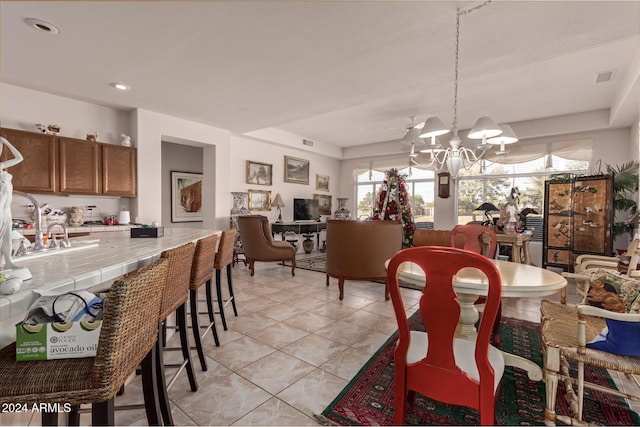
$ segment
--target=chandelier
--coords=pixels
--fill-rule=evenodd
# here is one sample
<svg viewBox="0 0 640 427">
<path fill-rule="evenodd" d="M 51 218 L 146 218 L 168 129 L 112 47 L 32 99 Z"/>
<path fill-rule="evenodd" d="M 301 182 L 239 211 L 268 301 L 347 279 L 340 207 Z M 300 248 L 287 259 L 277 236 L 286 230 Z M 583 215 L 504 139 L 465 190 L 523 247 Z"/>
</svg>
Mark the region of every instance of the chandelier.
<svg viewBox="0 0 640 427">
<path fill-rule="evenodd" d="M 481 140 L 473 149 L 462 146 L 462 141 L 458 134 L 458 118 L 457 114 L 458 92 L 460 17 L 486 6 L 492 0 L 488 0 L 478 6 L 464 10 L 458 8 L 456 14 L 454 85 L 453 119 L 451 128 L 447 128 L 439 117 L 430 117 L 424 123 L 410 128 L 401 143 L 411 146 L 410 158 L 412 163 L 422 167 L 440 170 L 445 166 L 453 178 L 457 177 L 461 168 L 468 169 L 484 158 L 485 154 L 492 146 L 499 145 L 500 149 L 494 154 L 501 155 L 507 154 L 506 145 L 519 141 L 510 126 L 506 124 L 498 125 L 492 118 L 485 116 L 479 118 L 468 134 L 467 138 Z M 436 138 L 449 132 L 453 134 L 446 149 L 439 144 Z M 424 146 L 418 152 L 428 154 L 427 159 L 422 163 L 414 149 L 417 145 Z M 430 143 L 426 143 L 420 138 L 430 138 Z M 421 130 L 417 131 L 421 125 Z"/>
</svg>

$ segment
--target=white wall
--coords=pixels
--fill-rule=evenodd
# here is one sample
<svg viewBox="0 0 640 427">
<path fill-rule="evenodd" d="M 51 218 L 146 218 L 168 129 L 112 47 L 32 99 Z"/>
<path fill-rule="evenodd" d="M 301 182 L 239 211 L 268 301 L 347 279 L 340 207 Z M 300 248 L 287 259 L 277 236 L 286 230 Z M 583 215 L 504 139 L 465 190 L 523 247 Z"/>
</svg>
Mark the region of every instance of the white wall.
<svg viewBox="0 0 640 427">
<path fill-rule="evenodd" d="M 201 223 L 195 222 L 183 222 L 171 223 L 171 217 L 172 213 L 171 206 L 171 172 L 174 171 L 196 173 L 202 173 L 203 169 L 203 148 L 190 146 L 162 141 L 161 145 L 162 163 L 162 210 L 161 216 L 157 219 L 166 227 L 197 228 L 202 228 Z"/>
<path fill-rule="evenodd" d="M 330 158 L 309 150 L 297 149 L 281 145 L 276 145 L 251 138 L 240 136 L 231 136 L 231 157 L 233 164 L 229 177 L 231 184 L 231 191 L 247 192 L 250 188 L 254 190 L 271 191 L 272 201 L 279 192 L 286 206 L 282 210 L 283 221 L 293 221 L 293 198 L 313 198 L 314 194 L 332 195 L 332 212 L 337 208 L 337 200 L 341 179 L 340 163 L 338 159 Z M 310 173 L 308 185 L 284 182 L 284 156 L 300 158 L 310 161 Z M 264 163 L 272 164 L 272 186 L 255 185 L 246 183 L 246 160 Z M 316 174 L 330 176 L 329 192 L 316 191 Z M 278 217 L 277 209 L 273 208 L 271 212 L 257 211 L 255 213 L 266 215 L 273 221 Z M 231 203 L 231 197 L 229 193 L 228 198 Z"/>
</svg>

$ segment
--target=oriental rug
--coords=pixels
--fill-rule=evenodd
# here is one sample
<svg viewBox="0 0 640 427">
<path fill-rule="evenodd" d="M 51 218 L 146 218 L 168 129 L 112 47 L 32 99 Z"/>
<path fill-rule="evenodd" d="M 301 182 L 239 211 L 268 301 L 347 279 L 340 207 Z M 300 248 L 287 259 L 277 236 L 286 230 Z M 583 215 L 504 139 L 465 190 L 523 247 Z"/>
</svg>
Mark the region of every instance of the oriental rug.
<svg viewBox="0 0 640 427">
<path fill-rule="evenodd" d="M 326 271 L 326 257 L 325 253 L 320 255 L 311 256 L 299 259 L 296 259 L 296 268 L 313 271 L 325 273 Z M 400 279 L 399 284 L 401 287 L 413 289 L 420 289 L 422 288 L 413 284 Z M 286 261 L 282 264 L 286 266 L 291 266 L 291 262 Z M 380 282 L 376 281 L 376 283 L 384 283 Z"/>
<path fill-rule="evenodd" d="M 376 353 L 317 419 L 323 424 L 346 425 L 394 425 L 394 392 L 393 353 L 397 339 L 397 332 Z M 531 382 L 523 370 L 507 367 L 497 401 L 496 416 L 499 425 L 544 425 L 545 390 L 544 382 Z M 411 425 L 479 425 L 478 412 L 472 409 L 440 403 L 416 393 L 413 408 L 408 410 L 405 422 Z M 624 399 L 588 390 L 585 393 L 584 416 L 587 422 L 602 425 L 640 425 L 640 415 L 630 410 Z M 500 331 L 503 350 L 522 356 L 542 366 L 540 326 L 535 323 L 502 317 Z M 585 378 L 597 383 L 613 385 L 613 381 L 605 369 L 586 369 Z M 568 414 L 569 410 L 562 396 L 564 391 L 561 383 L 558 392 L 558 413 Z M 422 323 L 417 312 L 410 320 L 413 329 L 420 329 Z"/>
</svg>

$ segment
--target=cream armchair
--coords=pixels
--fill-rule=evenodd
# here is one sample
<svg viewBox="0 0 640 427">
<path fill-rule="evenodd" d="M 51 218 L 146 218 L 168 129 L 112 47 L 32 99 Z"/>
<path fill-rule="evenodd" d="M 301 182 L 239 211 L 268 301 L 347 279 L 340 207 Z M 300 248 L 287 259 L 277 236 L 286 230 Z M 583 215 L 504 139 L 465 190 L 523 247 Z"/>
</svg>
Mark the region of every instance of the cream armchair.
<svg viewBox="0 0 640 427">
<path fill-rule="evenodd" d="M 329 277 L 338 277 L 339 299 L 344 300 L 344 280 L 386 281 L 386 273 L 385 262 L 402 249 L 402 224 L 394 221 L 381 221 L 375 220 L 364 221 L 327 220 L 326 237 L 327 253 L 326 260 L 326 285 L 329 286 Z M 385 299 L 389 299 L 388 290 L 385 285 Z"/>
<path fill-rule="evenodd" d="M 292 245 L 286 242 L 278 242 L 273 240 L 268 219 L 267 217 L 260 215 L 247 215 L 238 217 L 238 225 L 245 256 L 249 264 L 251 276 L 254 276 L 254 265 L 255 261 L 291 261 L 292 265 L 292 276 L 295 276 L 296 259 L 295 261 L 296 250 Z"/>
<path fill-rule="evenodd" d="M 586 343 L 594 339 L 606 325 L 604 318 L 627 322 L 640 323 L 640 314 L 617 313 L 588 305 L 569 306 L 544 300 L 541 305 L 542 323 L 542 344 L 544 355 L 544 371 L 546 394 L 545 425 L 555 425 L 557 419 L 567 425 L 584 424 L 582 417 L 584 388 L 624 397 L 630 400 L 640 401 L 640 383 L 635 375 L 640 375 L 640 357 L 624 356 L 586 347 Z M 584 365 L 590 365 L 620 372 L 633 379 L 638 387 L 627 392 L 615 390 L 584 381 Z M 567 384 L 568 396 L 572 414 L 557 414 L 555 409 L 558 383 L 559 379 Z M 578 367 L 577 378 L 572 378 L 566 365 L 568 359 L 577 362 Z M 576 383 L 578 392 L 577 397 L 570 386 Z"/>
</svg>

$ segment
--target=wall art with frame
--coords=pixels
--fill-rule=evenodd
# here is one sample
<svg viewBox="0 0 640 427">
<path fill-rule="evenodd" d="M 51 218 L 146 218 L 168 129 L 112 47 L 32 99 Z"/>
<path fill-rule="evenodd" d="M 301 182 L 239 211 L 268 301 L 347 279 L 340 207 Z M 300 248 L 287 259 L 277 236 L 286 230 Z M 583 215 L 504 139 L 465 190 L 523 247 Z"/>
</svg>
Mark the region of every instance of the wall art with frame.
<svg viewBox="0 0 640 427">
<path fill-rule="evenodd" d="M 316 174 L 316 190 L 319 191 L 324 191 L 328 192 L 330 191 L 329 187 L 330 177 L 326 175 L 322 175 Z"/>
<path fill-rule="evenodd" d="M 248 190 L 249 196 L 248 207 L 250 211 L 267 211 L 271 210 L 271 191 L 254 190 L 250 189 Z"/>
<path fill-rule="evenodd" d="M 314 199 L 318 200 L 319 204 L 319 211 L 320 215 L 332 215 L 332 196 L 330 195 L 318 194 L 314 194 Z"/>
<path fill-rule="evenodd" d="M 248 160 L 246 162 L 246 184 L 265 185 L 272 185 L 272 164 L 261 163 Z"/>
<path fill-rule="evenodd" d="M 171 222 L 203 222 L 202 201 L 202 186 L 203 174 L 197 173 L 175 171 L 171 171 Z"/>
<path fill-rule="evenodd" d="M 285 156 L 285 163 L 284 170 L 285 182 L 304 184 L 309 185 L 309 177 L 310 161 L 293 157 Z"/>
</svg>

